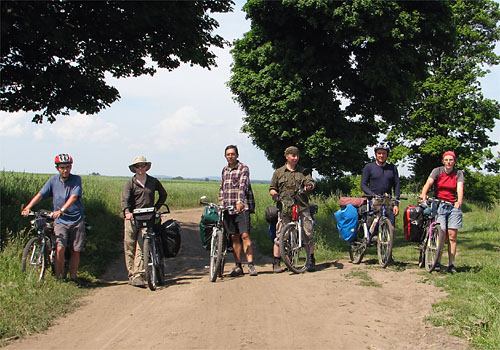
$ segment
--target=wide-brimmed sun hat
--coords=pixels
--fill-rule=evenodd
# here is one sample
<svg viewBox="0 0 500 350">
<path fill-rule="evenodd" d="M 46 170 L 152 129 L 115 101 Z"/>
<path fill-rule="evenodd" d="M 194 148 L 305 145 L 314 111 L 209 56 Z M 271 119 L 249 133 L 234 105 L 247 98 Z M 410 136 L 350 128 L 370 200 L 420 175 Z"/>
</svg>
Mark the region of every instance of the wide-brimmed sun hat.
<svg viewBox="0 0 500 350">
<path fill-rule="evenodd" d="M 146 158 L 143 156 L 136 156 L 133 161 L 132 164 L 129 165 L 129 168 L 131 172 L 136 173 L 136 170 L 135 165 L 141 163 L 145 163 L 146 165 L 145 171 L 148 171 L 151 167 L 151 162 L 148 162 Z"/>
</svg>

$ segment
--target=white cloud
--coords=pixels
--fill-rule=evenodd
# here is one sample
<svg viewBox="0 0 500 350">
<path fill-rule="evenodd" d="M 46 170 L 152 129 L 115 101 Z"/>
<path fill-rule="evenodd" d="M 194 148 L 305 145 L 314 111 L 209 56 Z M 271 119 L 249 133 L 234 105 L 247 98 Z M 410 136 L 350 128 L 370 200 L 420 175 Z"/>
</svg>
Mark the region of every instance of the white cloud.
<svg viewBox="0 0 500 350">
<path fill-rule="evenodd" d="M 78 114 L 67 117 L 59 118 L 50 131 L 61 139 L 68 141 L 102 142 L 116 138 L 118 136 L 117 125 L 111 122 L 107 122 L 99 117 Z"/>
<path fill-rule="evenodd" d="M 18 137 L 23 135 L 25 131 L 26 127 L 26 120 L 25 113 L 19 112 L 14 113 L 0 112 L 0 136 L 5 137 L 3 136 L 10 137 Z"/>
</svg>

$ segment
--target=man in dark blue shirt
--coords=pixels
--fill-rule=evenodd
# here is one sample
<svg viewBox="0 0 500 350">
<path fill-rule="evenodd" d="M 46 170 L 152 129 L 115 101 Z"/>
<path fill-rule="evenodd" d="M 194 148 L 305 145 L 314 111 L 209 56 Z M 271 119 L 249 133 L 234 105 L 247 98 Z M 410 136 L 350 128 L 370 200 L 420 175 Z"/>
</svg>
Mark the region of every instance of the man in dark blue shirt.
<svg viewBox="0 0 500 350">
<path fill-rule="evenodd" d="M 61 278 L 63 273 L 64 265 L 64 254 L 66 248 L 71 249 L 71 256 L 69 264 L 70 279 L 75 280 L 80 260 L 80 252 L 83 251 L 85 243 L 85 229 L 84 214 L 82 200 L 82 184 L 80 176 L 71 174 L 73 161 L 72 157 L 66 154 L 61 154 L 55 157 L 55 164 L 59 174 L 51 177 L 39 192 L 33 198 L 27 206 L 22 210 L 21 214 L 27 216 L 32 207 L 42 200 L 52 196 L 53 200 L 53 212 L 52 216 L 55 220 L 54 232 L 57 244 L 55 262 L 54 266 L 56 278 Z"/>
<path fill-rule="evenodd" d="M 374 149 L 376 160 L 374 163 L 370 163 L 365 166 L 363 170 L 361 182 L 361 188 L 366 195 L 381 195 L 385 194 L 392 195 L 393 191 L 395 197 L 400 197 L 400 187 L 399 176 L 397 168 L 395 165 L 387 163 L 387 159 L 390 151 L 390 147 L 383 143 L 375 145 Z M 395 218 L 399 213 L 399 208 L 397 204 L 393 207 L 393 211 L 388 211 L 387 213 L 394 227 L 395 225 Z"/>
</svg>

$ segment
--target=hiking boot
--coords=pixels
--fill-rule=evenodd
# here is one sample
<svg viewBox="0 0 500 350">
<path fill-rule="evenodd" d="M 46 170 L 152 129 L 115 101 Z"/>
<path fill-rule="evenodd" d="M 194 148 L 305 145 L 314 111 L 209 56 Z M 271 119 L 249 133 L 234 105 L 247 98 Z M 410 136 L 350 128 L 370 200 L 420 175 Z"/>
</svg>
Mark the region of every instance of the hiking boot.
<svg viewBox="0 0 500 350">
<path fill-rule="evenodd" d="M 316 265 L 315 258 L 313 255 L 311 255 L 310 260 L 310 262 L 308 270 L 310 271 L 314 271 Z"/>
<path fill-rule="evenodd" d="M 248 264 L 249 275 L 252 276 L 257 276 L 258 274 L 253 264 Z"/>
<path fill-rule="evenodd" d="M 280 263 L 279 259 L 278 261 L 274 261 L 273 264 L 273 272 L 276 273 L 281 273 L 282 271 L 280 264 Z"/>
<path fill-rule="evenodd" d="M 145 283 L 144 279 L 140 276 L 136 276 L 131 282 L 131 285 L 137 287 L 145 287 Z"/>
<path fill-rule="evenodd" d="M 449 272 L 447 273 L 456 274 L 457 272 L 457 271 L 454 265 L 452 264 L 450 266 L 449 264 L 447 271 Z"/>
<path fill-rule="evenodd" d="M 243 271 L 241 267 L 237 266 L 235 266 L 231 272 L 230 275 L 231 277 L 235 277 L 243 275 Z"/>
</svg>

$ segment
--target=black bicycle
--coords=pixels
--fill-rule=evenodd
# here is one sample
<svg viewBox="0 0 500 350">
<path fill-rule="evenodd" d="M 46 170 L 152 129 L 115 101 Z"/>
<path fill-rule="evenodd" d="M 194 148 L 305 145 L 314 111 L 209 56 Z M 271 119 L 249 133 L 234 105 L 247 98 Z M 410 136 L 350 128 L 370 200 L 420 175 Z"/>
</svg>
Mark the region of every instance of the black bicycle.
<svg viewBox="0 0 500 350">
<path fill-rule="evenodd" d="M 381 267 L 385 268 L 389 263 L 391 259 L 394 240 L 394 233 L 392 224 L 390 220 L 387 216 L 387 210 L 391 209 L 395 202 L 401 199 L 407 199 L 402 197 L 398 198 L 391 197 L 387 195 L 365 195 L 362 197 L 367 198 L 366 210 L 363 206 L 358 210 L 359 217 L 358 221 L 356 237 L 349 245 L 349 252 L 351 261 L 355 264 L 359 264 L 362 260 L 367 248 L 373 245 L 376 240 L 377 248 L 378 260 Z M 376 206 L 376 210 L 371 208 Z"/>
<path fill-rule="evenodd" d="M 155 224 L 160 223 L 161 221 L 161 215 L 170 213 L 169 207 L 165 204 L 162 205 L 166 207 L 166 211 L 158 212 L 155 207 L 142 208 L 133 210 L 133 217 L 135 224 L 138 229 L 145 229 L 143 236 L 142 254 L 145 271 L 145 277 L 147 281 L 149 289 L 153 291 L 157 289 L 157 287 L 163 285 L 165 281 L 165 272 L 164 263 L 163 244 L 161 234 L 155 228 Z"/>
<path fill-rule="evenodd" d="M 51 268 L 53 274 L 55 274 L 55 261 L 57 244 L 54 233 L 54 220 L 52 217 L 53 212 L 43 209 L 35 212 L 30 211 L 28 215 L 35 217 L 30 222 L 30 234 L 35 235 L 26 244 L 23 251 L 22 260 L 22 270 L 26 275 L 36 277 L 40 282 L 44 277 L 47 269 Z M 64 265 L 62 278 L 66 279 L 69 272 L 69 262 L 71 255 L 71 250 L 69 247 L 65 249 L 64 260 Z M 86 232 L 90 231 L 90 226 L 85 223 Z"/>
<path fill-rule="evenodd" d="M 230 238 L 227 232 L 224 228 L 224 212 L 234 210 L 234 206 L 228 206 L 220 205 L 210 202 L 205 201 L 206 196 L 200 197 L 200 204 L 206 205 L 217 210 L 218 219 L 212 230 L 210 249 L 210 271 L 209 278 L 211 282 L 215 282 L 218 277 L 222 278 L 223 274 L 226 256 L 227 255 Z"/>
</svg>

